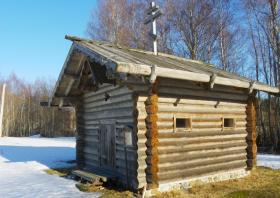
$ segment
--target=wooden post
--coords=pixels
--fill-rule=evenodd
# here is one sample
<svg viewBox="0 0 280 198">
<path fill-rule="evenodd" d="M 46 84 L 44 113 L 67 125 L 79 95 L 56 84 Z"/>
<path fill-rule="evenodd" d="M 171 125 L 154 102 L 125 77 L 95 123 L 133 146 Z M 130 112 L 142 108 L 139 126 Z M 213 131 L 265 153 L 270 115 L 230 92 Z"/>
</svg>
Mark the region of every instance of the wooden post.
<svg viewBox="0 0 280 198">
<path fill-rule="evenodd" d="M 1 100 L 0 115 L 0 137 L 2 137 L 3 129 L 3 116 L 4 112 L 5 96 L 6 84 L 3 84 L 2 93 Z"/>
<path fill-rule="evenodd" d="M 149 189 L 153 189 L 158 187 L 158 163 L 159 159 L 158 154 L 158 143 L 159 145 L 158 137 L 158 133 L 157 122 L 158 118 L 157 114 L 158 110 L 158 97 L 157 82 L 153 83 L 151 88 L 149 92 L 149 95 L 145 103 L 147 115 L 146 122 L 147 132 L 146 136 L 148 137 L 147 140 L 147 148 L 150 152 L 147 163 L 148 163 L 147 171 L 150 175 L 150 176 L 148 183 L 148 187 Z"/>
<path fill-rule="evenodd" d="M 256 96 L 255 98 L 256 92 L 254 91 L 251 95 L 250 93 L 247 103 L 246 111 L 247 117 L 247 132 L 248 134 L 246 139 L 247 141 L 248 146 L 247 147 L 247 165 L 248 169 L 252 169 L 256 167 L 256 157 L 257 153 L 256 136 Z"/>
</svg>

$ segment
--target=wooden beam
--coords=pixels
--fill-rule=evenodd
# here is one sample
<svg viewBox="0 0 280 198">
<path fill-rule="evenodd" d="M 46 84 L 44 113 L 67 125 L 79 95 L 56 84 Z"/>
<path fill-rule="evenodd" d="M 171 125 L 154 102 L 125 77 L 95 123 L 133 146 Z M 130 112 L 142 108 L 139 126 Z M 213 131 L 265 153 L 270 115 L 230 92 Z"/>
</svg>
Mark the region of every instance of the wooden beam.
<svg viewBox="0 0 280 198">
<path fill-rule="evenodd" d="M 155 82 L 157 77 L 156 71 L 156 67 L 154 64 L 152 67 L 150 78 L 150 83 L 154 83 Z"/>
<path fill-rule="evenodd" d="M 71 57 L 74 52 L 74 46 L 73 43 L 69 51 L 66 59 L 63 65 L 63 67 L 59 75 L 59 77 L 56 83 L 54 90 L 52 94 L 52 96 L 50 100 L 50 104 L 52 105 L 54 97 L 55 93 L 56 95 L 56 91 L 57 91 L 62 79 L 64 74 L 69 62 Z"/>
<path fill-rule="evenodd" d="M 63 76 L 70 79 L 78 80 L 79 76 L 79 75 L 68 73 L 64 73 L 64 75 Z"/>
<path fill-rule="evenodd" d="M 212 76 L 211 74 L 210 81 L 210 89 L 213 89 L 214 87 L 215 81 L 217 76 L 218 75 L 214 74 Z"/>
<path fill-rule="evenodd" d="M 186 80 L 192 81 L 199 82 L 209 83 L 211 79 L 211 75 L 209 74 L 199 73 L 182 70 L 178 70 L 174 69 L 160 67 L 156 66 L 156 72 L 158 77 L 162 77 L 166 78 Z M 116 72 L 123 73 L 127 73 L 131 74 L 138 75 L 150 76 L 152 73 L 152 67 L 148 65 L 138 64 L 134 64 L 119 62 L 117 68 L 116 67 Z M 250 88 L 250 81 L 242 80 L 238 79 L 234 79 L 227 77 L 216 76 L 215 79 L 215 84 L 227 86 L 243 88 L 248 89 L 249 86 Z M 274 87 L 256 82 L 254 85 L 254 90 L 264 91 L 270 93 L 279 94 L 279 91 L 280 92 L 278 87 Z"/>
<path fill-rule="evenodd" d="M 249 90 L 249 94 L 253 94 L 252 93 L 254 89 L 254 87 L 256 83 L 257 82 L 253 81 L 250 83 Z"/>
<path fill-rule="evenodd" d="M 247 139 L 246 137 L 247 143 L 247 165 L 248 169 L 252 169 L 256 167 L 256 156 L 257 152 L 256 137 L 256 100 L 255 96 L 256 94 L 254 91 L 249 97 L 247 103 L 246 111 L 247 119 Z"/>
<path fill-rule="evenodd" d="M 64 99 L 62 98 L 61 97 L 58 105 L 59 108 L 62 108 L 64 103 Z"/>
<path fill-rule="evenodd" d="M 67 86 L 66 90 L 65 91 L 65 96 L 68 96 L 75 81 L 75 79 L 71 79 Z"/>
<path fill-rule="evenodd" d="M 158 148 L 157 148 L 159 143 L 158 136 L 158 131 L 157 122 L 158 118 L 157 116 L 158 106 L 157 108 L 158 102 L 158 92 L 157 88 L 158 82 L 156 81 L 155 83 L 151 85 L 149 96 L 145 102 L 145 106 L 147 113 L 146 122 L 147 132 L 146 136 L 150 138 L 147 139 L 147 151 L 148 149 L 150 154 L 147 158 L 149 166 L 147 168 L 147 172 L 151 173 L 151 179 L 150 177 L 151 182 L 147 185 L 149 189 L 154 189 L 158 187 L 158 163 L 159 159 L 158 152 Z"/>
</svg>

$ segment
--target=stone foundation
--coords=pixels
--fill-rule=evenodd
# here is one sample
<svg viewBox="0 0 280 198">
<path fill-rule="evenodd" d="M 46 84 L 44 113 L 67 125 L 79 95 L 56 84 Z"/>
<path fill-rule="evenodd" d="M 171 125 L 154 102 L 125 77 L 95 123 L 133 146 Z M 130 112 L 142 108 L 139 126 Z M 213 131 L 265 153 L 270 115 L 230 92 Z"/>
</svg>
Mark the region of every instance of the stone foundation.
<svg viewBox="0 0 280 198">
<path fill-rule="evenodd" d="M 159 184 L 158 188 L 146 191 L 146 196 L 144 197 L 149 197 L 157 193 L 158 192 L 164 192 L 169 191 L 175 189 L 183 188 L 185 189 L 190 188 L 193 186 L 192 185 L 204 183 L 210 183 L 228 180 L 241 178 L 249 175 L 251 171 L 248 171 L 244 168 L 240 169 L 236 169 L 225 172 L 218 172 L 208 175 L 201 176 L 192 178 L 187 178 L 183 180 L 176 181 L 163 184 Z"/>
</svg>

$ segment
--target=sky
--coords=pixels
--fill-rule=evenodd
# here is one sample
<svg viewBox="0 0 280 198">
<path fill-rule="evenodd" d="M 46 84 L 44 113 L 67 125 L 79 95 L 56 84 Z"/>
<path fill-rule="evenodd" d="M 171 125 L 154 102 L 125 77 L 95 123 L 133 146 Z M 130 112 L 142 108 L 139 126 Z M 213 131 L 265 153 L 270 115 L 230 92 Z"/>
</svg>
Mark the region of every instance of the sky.
<svg viewBox="0 0 280 198">
<path fill-rule="evenodd" d="M 96 5 L 96 0 L 83 0 L 79 1 L 75 0 L 0 0 L 0 77 L 7 77 L 13 72 L 26 81 L 32 82 L 36 79 L 44 78 L 49 79 L 57 79 L 71 45 L 70 41 L 64 39 L 65 34 L 83 37 L 88 37 L 86 31 L 87 25 L 91 18 L 91 14 Z"/>
</svg>

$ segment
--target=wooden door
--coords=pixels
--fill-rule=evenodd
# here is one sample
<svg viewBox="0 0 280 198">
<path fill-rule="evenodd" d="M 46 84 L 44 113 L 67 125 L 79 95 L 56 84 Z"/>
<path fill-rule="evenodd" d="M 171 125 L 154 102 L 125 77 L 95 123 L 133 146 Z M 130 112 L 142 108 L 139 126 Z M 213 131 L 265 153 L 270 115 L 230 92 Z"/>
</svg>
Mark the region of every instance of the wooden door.
<svg viewBox="0 0 280 198">
<path fill-rule="evenodd" d="M 100 127 L 100 166 L 103 168 L 109 169 L 113 169 L 115 166 L 115 125 L 113 124 L 101 124 Z"/>
</svg>

